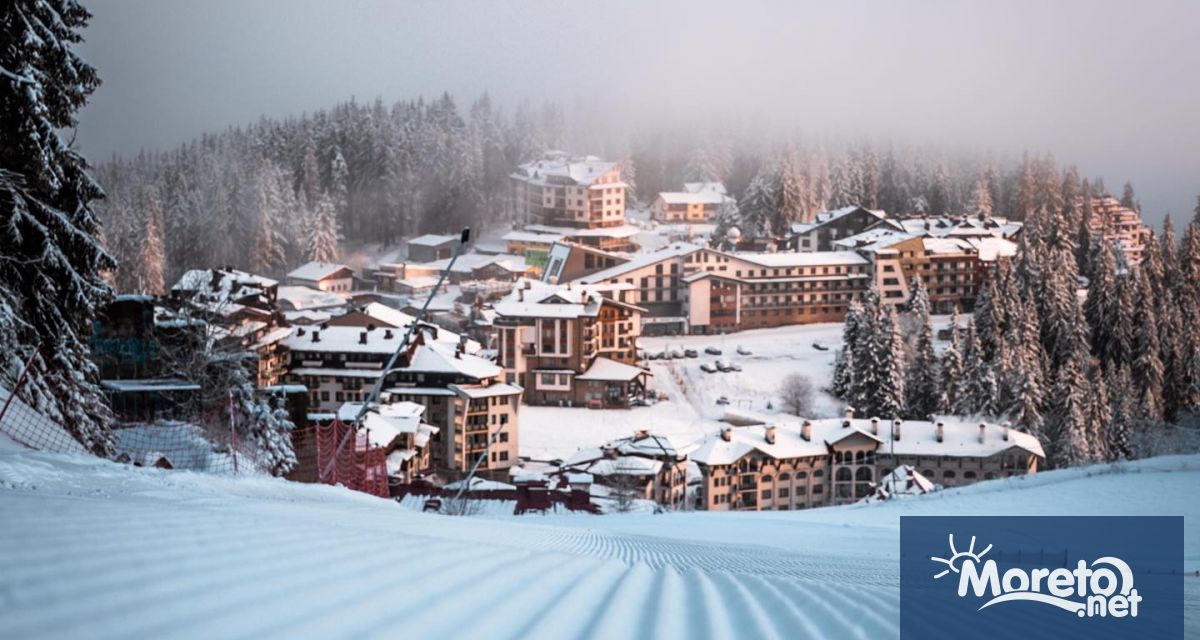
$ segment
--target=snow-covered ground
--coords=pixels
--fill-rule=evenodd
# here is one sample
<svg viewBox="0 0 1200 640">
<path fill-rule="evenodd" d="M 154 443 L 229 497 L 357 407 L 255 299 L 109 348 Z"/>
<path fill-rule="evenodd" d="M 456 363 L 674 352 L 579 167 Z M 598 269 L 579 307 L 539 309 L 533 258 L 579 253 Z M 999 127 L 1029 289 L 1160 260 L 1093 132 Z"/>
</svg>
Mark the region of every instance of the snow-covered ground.
<svg viewBox="0 0 1200 640">
<path fill-rule="evenodd" d="M 718 336 L 640 337 L 638 345 L 651 355 L 671 350 L 695 349 L 700 357 L 646 362 L 652 374 L 650 389 L 667 397 L 652 406 L 623 411 L 549 407 L 521 407 L 519 454 L 539 460 L 563 458 L 583 447 L 595 446 L 613 438 L 631 435 L 635 429 L 646 429 L 671 438 L 678 448 L 719 430 L 724 407 L 717 400 L 727 400 L 730 407 L 771 412 L 781 410 L 778 392 L 783 377 L 796 372 L 809 378 L 814 385 L 814 415 L 804 417 L 830 417 L 841 413 L 843 404 L 823 391 L 831 379 L 835 352 L 841 346 L 843 323 L 822 323 L 746 331 Z M 699 367 L 719 359 L 742 366 L 742 372 L 706 373 Z M 934 316 L 935 332 L 950 325 L 951 316 Z M 703 353 L 708 346 L 722 350 L 721 356 Z M 738 355 L 739 346 L 750 355 Z"/>
<path fill-rule="evenodd" d="M 1200 569 L 1200 503 L 1193 498 L 1200 479 L 1200 456 L 1155 459 L 1122 466 L 1123 473 L 1102 467 L 990 482 L 930 496 L 869 507 L 842 507 L 790 513 L 492 517 L 459 518 L 413 512 L 387 501 L 333 487 L 297 484 L 261 477 L 233 478 L 119 465 L 84 456 L 32 452 L 2 440 L 0 454 L 0 637 L 425 637 L 554 638 L 597 637 L 897 638 L 898 634 L 898 516 L 904 514 L 1182 514 L 1187 518 L 1185 569 Z M 1200 632 L 1200 579 L 1186 578 L 1189 638 Z"/>
</svg>

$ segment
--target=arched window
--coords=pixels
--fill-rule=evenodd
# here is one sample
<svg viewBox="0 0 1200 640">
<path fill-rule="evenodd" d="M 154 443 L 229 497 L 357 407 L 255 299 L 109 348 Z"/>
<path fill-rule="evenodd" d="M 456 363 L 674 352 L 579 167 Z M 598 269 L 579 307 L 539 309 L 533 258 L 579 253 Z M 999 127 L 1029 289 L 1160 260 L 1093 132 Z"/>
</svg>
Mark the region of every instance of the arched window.
<svg viewBox="0 0 1200 640">
<path fill-rule="evenodd" d="M 966 471 L 963 475 L 963 479 L 974 481 L 977 477 L 976 472 L 974 471 Z"/>
<path fill-rule="evenodd" d="M 796 474 L 796 478 L 799 479 L 807 479 L 808 475 L 808 471 L 798 471 Z"/>
<path fill-rule="evenodd" d="M 926 469 L 921 472 L 923 476 L 924 476 L 928 479 L 933 479 L 937 478 L 932 469 Z"/>
<path fill-rule="evenodd" d="M 785 482 L 790 481 L 791 477 L 789 473 L 781 473 L 779 476 L 779 481 L 781 482 Z"/>
<path fill-rule="evenodd" d="M 774 482 L 773 481 L 773 477 L 770 475 L 766 475 L 762 476 L 761 482 L 766 483 Z"/>
<path fill-rule="evenodd" d="M 820 478 L 824 476 L 824 470 L 822 469 L 815 469 L 812 474 L 814 478 Z"/>
<path fill-rule="evenodd" d="M 855 456 L 855 464 L 864 464 L 865 460 L 865 453 L 862 451 L 858 451 Z"/>
<path fill-rule="evenodd" d="M 853 475 L 850 469 L 846 467 L 842 467 L 837 470 L 835 479 L 839 482 L 845 481 L 849 481 L 853 480 Z"/>
<path fill-rule="evenodd" d="M 862 467 L 857 470 L 855 474 L 856 480 L 861 481 L 868 481 L 868 482 L 872 480 L 872 472 L 871 468 L 867 467 Z"/>
</svg>

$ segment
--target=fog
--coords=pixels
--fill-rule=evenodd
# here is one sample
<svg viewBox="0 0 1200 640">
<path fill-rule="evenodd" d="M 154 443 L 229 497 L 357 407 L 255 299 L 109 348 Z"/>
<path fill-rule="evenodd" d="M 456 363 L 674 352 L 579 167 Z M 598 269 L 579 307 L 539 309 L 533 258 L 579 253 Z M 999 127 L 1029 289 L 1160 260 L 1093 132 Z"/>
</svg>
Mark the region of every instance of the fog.
<svg viewBox="0 0 1200 640">
<path fill-rule="evenodd" d="M 1008 153 L 1048 151 L 1118 191 L 1125 179 L 1133 181 L 1148 220 L 1156 224 L 1166 211 L 1189 218 L 1200 186 L 1200 45 L 1194 32 L 1200 21 L 1200 2 L 995 2 L 986 8 L 960 2 L 857 2 L 853 3 L 576 1 L 384 2 L 117 0 L 83 0 L 95 16 L 81 50 L 105 81 L 81 116 L 77 145 L 92 159 L 175 145 L 198 134 L 272 115 L 300 114 L 350 98 L 394 100 L 449 91 L 465 99 L 486 91 L 502 102 L 550 99 L 611 109 L 636 122 L 700 122 L 713 115 L 770 123 L 782 131 L 845 135 L 992 148 Z"/>
</svg>

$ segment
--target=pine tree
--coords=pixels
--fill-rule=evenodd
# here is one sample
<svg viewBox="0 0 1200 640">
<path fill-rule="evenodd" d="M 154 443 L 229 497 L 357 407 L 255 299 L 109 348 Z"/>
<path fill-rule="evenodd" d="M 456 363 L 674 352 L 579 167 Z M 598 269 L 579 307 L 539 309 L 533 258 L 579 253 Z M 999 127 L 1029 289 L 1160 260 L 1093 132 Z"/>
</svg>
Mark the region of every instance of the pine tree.
<svg viewBox="0 0 1200 640">
<path fill-rule="evenodd" d="M 1136 211 L 1140 210 L 1135 196 L 1134 189 L 1131 182 L 1127 181 L 1123 187 L 1123 193 L 1120 202 L 1121 206 Z"/>
<path fill-rule="evenodd" d="M 710 246 L 719 249 L 736 249 L 734 240 L 741 232 L 738 226 L 741 222 L 741 215 L 735 200 L 731 198 L 725 198 L 718 207 L 714 220 L 714 228 L 710 237 Z"/>
<path fill-rule="evenodd" d="M 1011 403 L 1004 412 L 1022 429 L 1041 438 L 1043 434 L 1043 421 L 1042 412 L 1043 390 L 1042 354 L 1035 306 L 1031 301 L 1020 305 L 1012 333 L 1014 337 L 1013 372 L 1009 379 Z"/>
<path fill-rule="evenodd" d="M 862 298 L 862 312 L 855 329 L 856 336 L 851 351 L 846 355 L 852 367 L 850 377 L 852 384 L 849 400 L 850 405 L 863 413 L 874 413 L 878 404 L 878 392 L 883 384 L 882 364 L 879 359 L 881 355 L 879 345 L 882 341 L 879 336 L 881 331 L 880 322 L 881 314 L 879 293 L 873 286 Z"/>
<path fill-rule="evenodd" d="M 1162 352 L 1159 337 L 1157 299 L 1150 284 L 1148 271 L 1140 267 L 1136 274 L 1135 296 L 1137 309 L 1139 309 L 1138 319 L 1134 326 L 1133 357 L 1134 387 L 1136 388 L 1141 417 L 1154 421 L 1161 419 L 1164 414 L 1163 396 L 1164 392 L 1164 369 L 1161 357 Z"/>
<path fill-rule="evenodd" d="M 1130 439 L 1137 420 L 1136 398 L 1137 394 L 1131 379 L 1130 369 L 1127 365 L 1123 364 L 1112 369 L 1107 380 L 1108 392 L 1111 403 L 1111 414 L 1108 427 L 1104 432 L 1105 448 L 1108 460 L 1112 461 L 1132 458 L 1133 454 Z"/>
<path fill-rule="evenodd" d="M 101 228 L 91 206 L 103 193 L 87 172 L 87 164 L 58 133 L 76 126 L 76 114 L 100 82 L 94 69 L 72 51 L 92 15 L 72 0 L 18 0 L 0 3 L 0 145 L 0 352 L 4 359 L 0 380 L 11 390 L 23 365 L 38 349 L 34 365 L 18 394 L 32 407 L 62 425 L 90 451 L 111 454 L 114 442 L 109 427 L 110 416 L 97 382 L 97 372 L 89 357 L 88 338 L 97 309 L 112 293 L 100 274 L 116 266 L 97 241 Z"/>
<path fill-rule="evenodd" d="M 965 376 L 961 382 L 955 413 L 963 415 L 994 415 L 996 411 L 998 384 L 990 362 L 983 353 L 978 334 L 972 322 L 968 324 L 965 341 L 964 360 Z"/>
<path fill-rule="evenodd" d="M 740 204 L 741 216 L 741 221 L 740 229 L 745 239 L 769 239 L 774 237 L 776 231 L 772 224 L 776 218 L 774 180 L 770 172 L 764 170 L 754 177 Z"/>
<path fill-rule="evenodd" d="M 1087 355 L 1081 345 L 1066 360 L 1060 368 L 1050 404 L 1052 408 L 1049 423 L 1050 432 L 1047 437 L 1052 445 L 1049 454 L 1049 462 L 1053 468 L 1062 468 L 1084 465 L 1093 461 L 1093 446 L 1089 439 L 1088 408 L 1089 385 L 1084 373 L 1087 367 Z"/>
<path fill-rule="evenodd" d="M 289 241 L 282 228 L 284 218 L 288 213 L 285 209 L 283 194 L 284 189 L 279 171 L 269 163 L 258 174 L 255 187 L 257 214 L 257 222 L 253 239 L 252 268 L 262 273 L 273 273 L 287 265 L 287 245 Z"/>
<path fill-rule="evenodd" d="M 941 380 L 940 384 L 941 394 L 938 405 L 941 413 L 954 413 L 959 405 L 959 390 L 964 378 L 962 351 L 962 339 L 957 310 L 955 311 L 951 324 L 951 338 L 947 347 L 943 350 L 940 368 Z"/>
<path fill-rule="evenodd" d="M 885 303 L 881 308 L 874 344 L 880 375 L 880 384 L 876 387 L 874 395 L 875 401 L 872 414 L 892 419 L 905 415 L 905 377 L 904 344 L 896 319 L 894 306 Z"/>
<path fill-rule="evenodd" d="M 333 201 L 328 194 L 323 193 L 318 199 L 305 242 L 305 256 L 310 261 L 332 263 L 338 261 L 338 244 L 340 237 L 336 209 Z"/>
<path fill-rule="evenodd" d="M 1090 448 L 1090 461 L 1094 462 L 1107 460 L 1111 459 L 1107 439 L 1112 428 L 1112 415 L 1107 380 L 1098 366 L 1089 371 L 1089 389 L 1087 415 L 1088 440 Z"/>
<path fill-rule="evenodd" d="M 143 240 L 138 257 L 137 269 L 138 291 L 160 296 L 164 291 L 165 256 L 163 232 L 163 215 L 162 208 L 156 189 L 150 188 L 145 196 Z"/>
<path fill-rule="evenodd" d="M 927 292 L 920 277 L 914 275 L 912 279 L 913 296 L 909 304 L 909 312 L 915 318 L 918 333 L 911 357 L 908 361 L 906 381 L 907 405 L 906 417 L 913 419 L 924 419 L 938 411 L 940 398 L 938 362 L 934 347 L 932 326 Z"/>
<path fill-rule="evenodd" d="M 1097 245 L 1097 253 L 1091 261 L 1092 267 L 1092 278 L 1089 284 L 1084 310 L 1090 330 L 1092 343 L 1092 351 L 1105 366 L 1114 359 L 1114 344 L 1117 340 L 1114 335 L 1117 306 L 1117 289 L 1115 259 L 1111 248 L 1108 243 L 1102 242 Z"/>
<path fill-rule="evenodd" d="M 859 299 L 854 299 L 850 302 L 843 324 L 843 346 L 836 355 L 834 372 L 831 387 L 831 393 L 836 397 L 843 400 L 852 400 L 854 393 L 854 373 L 855 369 L 854 354 L 859 347 L 859 343 L 862 338 L 862 325 L 864 318 L 864 309 L 862 303 Z"/>
<path fill-rule="evenodd" d="M 803 177 L 797 173 L 790 154 L 786 154 L 778 169 L 775 190 L 775 208 L 776 217 L 772 225 L 778 234 L 790 231 L 792 223 L 805 221 L 806 217 Z"/>
<path fill-rule="evenodd" d="M 993 214 L 993 203 L 989 186 L 982 174 L 976 181 L 969 208 L 969 213 L 975 216 L 980 220 L 989 220 Z"/>
</svg>

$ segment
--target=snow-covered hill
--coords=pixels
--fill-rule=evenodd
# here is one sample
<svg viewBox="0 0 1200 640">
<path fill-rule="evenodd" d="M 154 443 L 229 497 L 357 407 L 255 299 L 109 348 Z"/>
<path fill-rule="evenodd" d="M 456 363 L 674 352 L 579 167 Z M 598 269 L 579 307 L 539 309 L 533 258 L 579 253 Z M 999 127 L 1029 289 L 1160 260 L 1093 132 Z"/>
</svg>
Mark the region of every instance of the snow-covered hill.
<svg viewBox="0 0 1200 640">
<path fill-rule="evenodd" d="M 460 518 L 414 513 L 389 502 L 332 487 L 295 484 L 268 478 L 228 478 L 122 466 L 87 457 L 29 452 L 10 442 L 0 444 L 0 637 L 465 637 L 736 637 L 893 638 L 898 636 L 897 515 L 928 513 L 1160 513 L 1187 516 L 1187 568 L 1200 567 L 1199 505 L 1193 494 L 1200 481 L 1200 456 L 1165 458 L 1125 465 L 1119 473 L 1106 468 L 1042 474 L 1030 479 L 987 483 L 926 498 L 872 507 L 834 508 L 792 513 Z M 1189 633 L 1200 631 L 1200 589 L 1188 578 Z"/>
</svg>

